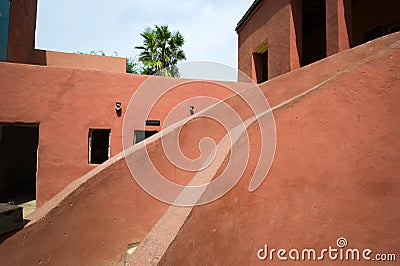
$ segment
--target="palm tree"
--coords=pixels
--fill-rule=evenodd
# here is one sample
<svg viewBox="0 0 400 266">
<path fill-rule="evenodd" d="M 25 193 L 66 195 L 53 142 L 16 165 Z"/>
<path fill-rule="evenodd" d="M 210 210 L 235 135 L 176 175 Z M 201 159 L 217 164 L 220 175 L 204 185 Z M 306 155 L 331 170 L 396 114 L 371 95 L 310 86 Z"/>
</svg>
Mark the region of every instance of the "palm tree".
<svg viewBox="0 0 400 266">
<path fill-rule="evenodd" d="M 185 39 L 179 31 L 170 32 L 167 25 L 162 26 L 156 25 L 154 29 L 150 28 L 146 28 L 140 35 L 144 38 L 143 45 L 134 48 L 142 50 L 139 56 L 139 60 L 144 66 L 142 73 L 150 75 L 156 74 L 164 76 L 179 77 L 179 72 L 176 65 L 179 61 L 187 59 L 182 48 Z"/>
</svg>

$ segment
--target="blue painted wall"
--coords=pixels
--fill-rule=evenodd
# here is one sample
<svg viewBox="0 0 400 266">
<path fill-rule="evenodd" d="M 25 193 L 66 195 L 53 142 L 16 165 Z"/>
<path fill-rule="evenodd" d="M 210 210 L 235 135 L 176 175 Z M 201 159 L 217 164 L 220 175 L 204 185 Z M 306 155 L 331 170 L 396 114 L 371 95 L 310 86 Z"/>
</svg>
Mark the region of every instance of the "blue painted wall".
<svg viewBox="0 0 400 266">
<path fill-rule="evenodd" d="M 0 0 L 0 61 L 7 61 L 8 40 L 9 22 L 10 4 L 10 0 Z"/>
</svg>

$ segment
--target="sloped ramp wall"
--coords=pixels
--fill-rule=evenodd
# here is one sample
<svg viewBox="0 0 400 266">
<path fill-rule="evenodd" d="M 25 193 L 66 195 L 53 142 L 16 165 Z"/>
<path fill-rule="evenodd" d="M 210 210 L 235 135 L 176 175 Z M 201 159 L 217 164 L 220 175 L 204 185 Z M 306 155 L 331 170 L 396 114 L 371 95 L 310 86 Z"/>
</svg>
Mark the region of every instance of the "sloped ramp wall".
<svg viewBox="0 0 400 266">
<path fill-rule="evenodd" d="M 126 249 L 129 243 L 139 242 L 166 209 L 167 205 L 156 200 L 139 188 L 130 174 L 121 154 L 120 159 L 96 169 L 82 178 L 75 181 L 54 198 L 28 218 L 33 220 L 28 226 L 0 244 L 0 265 L 29 265 L 36 264 L 59 265 L 90 265 L 123 263 Z"/>
<path fill-rule="evenodd" d="M 400 231 L 398 206 L 400 202 L 400 178 L 398 174 L 400 157 L 400 119 L 400 93 L 399 89 L 400 45 L 397 41 L 372 54 L 364 60 L 305 96 L 281 106 L 274 113 L 277 127 L 278 141 L 275 159 L 268 177 L 259 189 L 251 193 L 247 189 L 255 164 L 250 164 L 238 185 L 223 198 L 205 206 L 195 207 L 172 243 L 159 261 L 159 265 L 262 265 L 270 263 L 286 265 L 288 261 L 280 261 L 275 252 L 272 262 L 268 256 L 266 261 L 259 260 L 256 253 L 267 245 L 269 249 L 301 249 L 314 248 L 318 252 L 330 246 L 338 249 L 336 241 L 341 237 L 347 240 L 347 249 L 372 249 L 371 259 L 378 253 L 398 255 Z M 335 265 L 344 263 L 348 265 L 363 265 L 372 263 L 362 259 L 357 261 L 330 260 L 327 253 L 322 261 L 289 261 L 295 265 Z M 384 265 L 396 265 L 396 262 L 385 261 Z M 254 128 L 249 128 L 250 135 L 254 134 Z"/>
<path fill-rule="evenodd" d="M 228 194 L 219 201 L 194 209 L 173 243 L 160 259 L 163 264 L 187 264 L 199 262 L 213 264 L 246 264 L 258 262 L 254 250 L 262 247 L 266 242 L 277 247 L 289 245 L 315 244 L 316 248 L 336 241 L 339 232 L 353 243 L 363 245 L 370 241 L 379 249 L 391 233 L 389 247 L 397 248 L 398 217 L 395 211 L 399 198 L 395 192 L 398 188 L 395 172 L 397 168 L 398 133 L 398 94 L 394 88 L 398 86 L 397 71 L 399 34 L 388 36 L 267 82 L 261 86 L 273 106 L 283 105 L 275 111 L 278 134 L 278 140 L 276 158 L 268 178 L 256 192 L 250 194 L 247 189 L 254 163 L 249 165 L 239 184 Z M 123 262 L 127 245 L 142 240 L 169 207 L 147 195 L 135 182 L 128 171 L 122 154 L 118 154 L 107 162 L 74 182 L 30 217 L 32 221 L 27 227 L 0 244 L 0 265 L 29 265 L 33 263 L 94 265 L 105 264 L 115 265 Z M 205 119 L 193 119 L 185 129 L 187 134 L 196 133 L 195 139 L 201 138 L 202 134 L 222 139 L 224 132 L 216 126 L 207 126 Z M 226 100 L 245 120 L 252 115 L 238 96 Z M 151 154 L 160 155 L 160 144 L 157 135 L 146 145 Z M 166 158 L 158 158 L 163 171 L 170 172 L 175 170 L 173 166 L 164 164 Z M 285 103 L 311 87 L 317 88 L 307 96 Z M 258 128 L 251 125 L 249 129 L 250 138 L 257 142 Z M 192 178 L 191 174 L 181 173 L 179 180 L 184 183 Z M 191 149 L 191 143 L 187 143 L 186 149 Z M 257 149 L 251 156 L 257 157 Z"/>
</svg>

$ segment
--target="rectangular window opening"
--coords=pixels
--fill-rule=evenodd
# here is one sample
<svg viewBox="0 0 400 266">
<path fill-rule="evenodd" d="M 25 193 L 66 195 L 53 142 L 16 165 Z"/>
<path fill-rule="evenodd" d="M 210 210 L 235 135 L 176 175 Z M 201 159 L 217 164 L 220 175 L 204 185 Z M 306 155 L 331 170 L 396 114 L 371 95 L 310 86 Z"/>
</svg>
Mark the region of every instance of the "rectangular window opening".
<svg viewBox="0 0 400 266">
<path fill-rule="evenodd" d="M 265 82 L 268 80 L 268 50 L 263 51 L 265 52 L 259 53 L 253 53 L 254 66 L 255 68 L 256 80 L 258 84 Z"/>
<path fill-rule="evenodd" d="M 139 130 L 135 130 L 134 133 L 134 139 L 133 144 L 139 143 L 140 142 L 154 135 L 155 134 L 159 132 L 157 131 L 153 131 Z"/>
<path fill-rule="evenodd" d="M 110 156 L 110 137 L 111 129 L 89 129 L 89 164 L 101 164 L 108 160 Z"/>
</svg>

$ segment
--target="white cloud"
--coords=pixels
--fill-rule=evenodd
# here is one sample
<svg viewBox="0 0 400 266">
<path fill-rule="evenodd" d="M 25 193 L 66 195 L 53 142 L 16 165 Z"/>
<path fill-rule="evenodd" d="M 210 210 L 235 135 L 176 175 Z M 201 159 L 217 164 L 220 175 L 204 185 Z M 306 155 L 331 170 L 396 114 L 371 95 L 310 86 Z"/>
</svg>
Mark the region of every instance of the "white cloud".
<svg viewBox="0 0 400 266">
<path fill-rule="evenodd" d="M 115 50 L 122 56 L 134 56 L 138 53 L 133 47 L 141 44 L 142 40 L 139 34 L 147 27 L 156 24 L 168 24 L 172 30 L 179 30 L 184 36 L 186 42 L 184 48 L 188 61 L 200 60 L 215 61 L 237 68 L 237 36 L 234 30 L 237 23 L 254 0 L 219 0 L 215 1 L 209 0 L 193 0 L 189 1 L 167 0 L 140 1 L 126 0 L 111 1 L 107 0 L 39 0 L 38 11 L 37 33 L 36 38 L 37 48 L 71 52 L 79 51 L 88 52 L 92 50 L 101 50 L 111 55 Z"/>
</svg>

